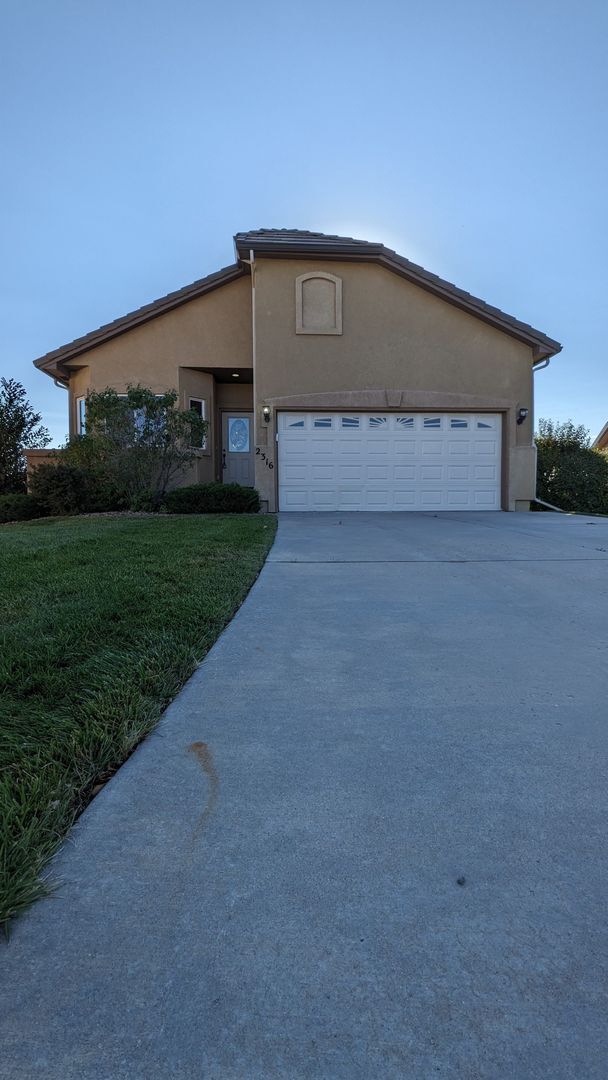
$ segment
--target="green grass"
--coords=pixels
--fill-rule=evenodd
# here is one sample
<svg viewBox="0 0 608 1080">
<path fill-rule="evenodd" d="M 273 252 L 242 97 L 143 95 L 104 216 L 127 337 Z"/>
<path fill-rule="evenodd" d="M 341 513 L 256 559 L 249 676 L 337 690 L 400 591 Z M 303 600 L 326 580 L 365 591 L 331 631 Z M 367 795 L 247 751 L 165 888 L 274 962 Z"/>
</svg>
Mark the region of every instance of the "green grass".
<svg viewBox="0 0 608 1080">
<path fill-rule="evenodd" d="M 101 780 L 107 778 L 157 722 L 163 710 L 195 668 L 243 600 L 261 568 L 277 527 L 271 516 L 229 516 L 96 517 L 47 520 L 0 527 L 0 925 L 7 929 L 9 920 L 52 887 L 40 873 Z"/>
</svg>

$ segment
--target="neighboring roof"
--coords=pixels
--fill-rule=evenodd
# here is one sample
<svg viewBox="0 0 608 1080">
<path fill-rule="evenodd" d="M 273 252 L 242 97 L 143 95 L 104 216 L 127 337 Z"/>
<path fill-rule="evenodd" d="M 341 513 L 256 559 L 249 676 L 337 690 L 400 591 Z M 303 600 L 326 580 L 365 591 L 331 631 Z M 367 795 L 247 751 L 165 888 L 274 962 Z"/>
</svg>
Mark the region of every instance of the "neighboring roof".
<svg viewBox="0 0 608 1080">
<path fill-rule="evenodd" d="M 65 345 L 46 354 L 34 361 L 35 366 L 56 377 L 58 381 L 67 382 L 67 372 L 61 370 L 61 365 L 83 353 L 137 326 L 147 322 L 196 298 L 239 278 L 248 273 L 248 269 L 240 264 L 231 264 L 225 268 L 139 308 Z"/>
<path fill-rule="evenodd" d="M 261 229 L 237 234 L 234 239 L 237 258 L 248 259 L 250 252 L 267 257 L 287 257 L 292 254 L 299 257 L 316 258 L 322 257 L 342 260 L 373 261 L 406 278 L 421 287 L 529 345 L 533 349 L 535 361 L 554 355 L 562 350 L 561 344 L 538 330 L 435 275 L 381 244 L 352 238 L 294 229 Z"/>
<path fill-rule="evenodd" d="M 34 365 L 65 384 L 69 378 L 65 363 L 113 338 L 249 273 L 247 262 L 251 252 L 268 257 L 320 258 L 375 262 L 398 274 L 451 304 L 479 318 L 532 347 L 535 362 L 554 355 L 562 349 L 561 343 L 438 277 L 381 244 L 352 238 L 294 229 L 261 229 L 237 234 L 234 238 L 237 262 L 121 317 L 35 360 Z"/>
<path fill-rule="evenodd" d="M 592 444 L 592 448 L 601 449 L 608 449 L 608 421 L 603 427 L 596 438 Z"/>
</svg>

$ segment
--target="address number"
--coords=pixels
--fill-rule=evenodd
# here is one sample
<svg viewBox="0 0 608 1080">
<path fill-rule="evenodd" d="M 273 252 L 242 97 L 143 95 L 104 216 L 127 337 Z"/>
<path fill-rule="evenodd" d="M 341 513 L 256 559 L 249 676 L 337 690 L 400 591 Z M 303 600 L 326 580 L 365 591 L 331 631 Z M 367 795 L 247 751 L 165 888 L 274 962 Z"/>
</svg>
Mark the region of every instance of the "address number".
<svg viewBox="0 0 608 1080">
<path fill-rule="evenodd" d="M 266 454 L 262 451 L 260 447 L 256 447 L 256 456 L 261 456 L 262 460 L 265 464 L 268 469 L 272 470 L 274 467 L 274 463 L 267 458 Z"/>
</svg>

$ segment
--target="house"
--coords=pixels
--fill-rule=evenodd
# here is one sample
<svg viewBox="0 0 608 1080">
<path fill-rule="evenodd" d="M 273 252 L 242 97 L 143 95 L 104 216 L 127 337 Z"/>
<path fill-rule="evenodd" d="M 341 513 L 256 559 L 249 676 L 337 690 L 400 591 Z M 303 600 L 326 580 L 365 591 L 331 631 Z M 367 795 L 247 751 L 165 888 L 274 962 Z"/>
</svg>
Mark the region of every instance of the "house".
<svg viewBox="0 0 608 1080">
<path fill-rule="evenodd" d="M 592 449 L 604 450 L 608 450 L 608 421 L 603 427 L 592 444 Z"/>
<path fill-rule="evenodd" d="M 381 244 L 307 231 L 263 229 L 235 235 L 235 263 L 114 321 L 36 360 L 35 365 L 69 390 L 70 433 L 84 431 L 87 393 L 109 387 L 124 391 L 128 383 L 147 385 L 158 392 L 177 388 L 181 406 L 198 410 L 209 422 L 208 438 L 185 482 L 221 479 L 258 487 L 265 510 L 526 510 L 535 492 L 535 449 L 533 441 L 533 373 L 561 349 L 559 342 L 421 268 Z"/>
</svg>

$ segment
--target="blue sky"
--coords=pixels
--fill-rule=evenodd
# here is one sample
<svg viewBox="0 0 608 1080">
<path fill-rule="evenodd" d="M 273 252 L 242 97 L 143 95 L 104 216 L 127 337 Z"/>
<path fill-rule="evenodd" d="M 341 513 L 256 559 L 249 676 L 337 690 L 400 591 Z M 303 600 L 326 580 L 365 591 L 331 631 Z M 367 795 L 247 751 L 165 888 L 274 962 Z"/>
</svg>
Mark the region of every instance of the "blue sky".
<svg viewBox="0 0 608 1080">
<path fill-rule="evenodd" d="M 0 17 L 0 107 L 4 165 L 1 171 L 0 373 L 20 379 L 59 443 L 66 432 L 66 395 L 30 364 L 33 358 L 233 260 L 232 234 L 239 229 L 286 226 L 339 232 L 384 242 L 420 264 L 563 341 L 564 351 L 537 377 L 537 415 L 584 423 L 594 436 L 608 418 L 605 331 L 607 268 L 608 5 L 602 2 L 439 0 L 435 3 L 341 0 L 231 2 L 132 0 L 3 0 Z"/>
</svg>

